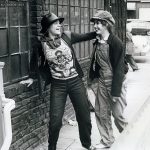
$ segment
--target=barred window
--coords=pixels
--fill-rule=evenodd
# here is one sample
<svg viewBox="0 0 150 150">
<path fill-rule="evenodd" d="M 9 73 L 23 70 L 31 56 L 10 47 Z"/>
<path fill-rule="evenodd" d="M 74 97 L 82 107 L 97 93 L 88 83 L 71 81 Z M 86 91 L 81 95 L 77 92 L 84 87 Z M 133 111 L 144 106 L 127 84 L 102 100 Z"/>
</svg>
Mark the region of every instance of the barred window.
<svg viewBox="0 0 150 150">
<path fill-rule="evenodd" d="M 18 80 L 19 79 L 28 75 L 28 66 L 29 40 L 29 24 L 28 13 L 29 9 L 28 6 L 28 2 L 26 1 L 21 2 L 21 1 L 18 2 L 16 1 L 12 3 L 8 1 L 8 3 L 0 2 L 0 52 L 0 61 L 5 62 L 4 71 L 3 69 L 4 77 L 4 81 L 7 85 L 7 83 L 11 83 Z"/>
<path fill-rule="evenodd" d="M 17 82 L 22 79 L 28 77 L 29 67 L 29 55 L 30 51 L 29 32 L 29 1 L 27 0 L 13 1 L 9 0 L 8 3 L 1 3 L 5 1 L 0 1 L 0 57 L 0 61 L 5 62 L 4 70 L 3 71 L 4 77 L 4 81 L 5 85 Z M 45 9 L 65 18 L 64 25 L 64 30 L 70 30 L 77 33 L 83 33 L 93 31 L 93 26 L 90 22 L 90 19 L 93 15 L 97 9 L 104 9 L 104 0 L 48 0 L 44 0 L 45 4 Z M 91 54 L 92 50 L 92 42 L 84 42 L 75 45 L 76 50 L 76 54 L 79 60 L 89 58 Z"/>
</svg>

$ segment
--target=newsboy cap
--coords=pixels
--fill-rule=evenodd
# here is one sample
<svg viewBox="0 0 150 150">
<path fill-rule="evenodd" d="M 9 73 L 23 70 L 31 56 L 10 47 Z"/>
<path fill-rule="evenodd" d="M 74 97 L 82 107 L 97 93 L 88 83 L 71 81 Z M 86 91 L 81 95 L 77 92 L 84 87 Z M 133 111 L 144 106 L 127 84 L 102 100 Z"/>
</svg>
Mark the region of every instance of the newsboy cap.
<svg viewBox="0 0 150 150">
<path fill-rule="evenodd" d="M 102 10 L 98 10 L 95 14 L 90 20 L 92 22 L 94 22 L 96 20 L 103 20 L 107 22 L 112 25 L 116 24 L 115 23 L 115 21 L 112 15 L 107 11 Z"/>
<path fill-rule="evenodd" d="M 48 29 L 50 26 L 52 24 L 58 20 L 59 20 L 61 24 L 64 20 L 64 18 L 62 17 L 58 17 L 53 13 L 49 13 L 45 15 L 44 15 L 41 20 L 41 24 L 42 28 L 40 32 L 44 34 Z"/>
</svg>

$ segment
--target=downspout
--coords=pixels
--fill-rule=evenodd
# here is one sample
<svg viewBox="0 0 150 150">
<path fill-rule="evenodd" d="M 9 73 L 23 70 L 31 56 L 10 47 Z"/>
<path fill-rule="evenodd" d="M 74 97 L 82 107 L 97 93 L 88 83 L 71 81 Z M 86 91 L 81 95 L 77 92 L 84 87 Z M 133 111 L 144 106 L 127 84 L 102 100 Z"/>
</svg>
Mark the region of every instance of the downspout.
<svg viewBox="0 0 150 150">
<path fill-rule="evenodd" d="M 1 150 L 9 150 L 11 144 L 12 138 L 12 133 L 11 116 L 11 110 L 15 108 L 15 101 L 11 99 L 5 98 L 3 83 L 3 80 L 2 69 L 4 65 L 4 63 L 2 62 L 0 62 L 0 108 L 1 106 L 0 111 L 1 123 L 2 125 L 0 126 L 2 129 L 2 145 Z"/>
</svg>

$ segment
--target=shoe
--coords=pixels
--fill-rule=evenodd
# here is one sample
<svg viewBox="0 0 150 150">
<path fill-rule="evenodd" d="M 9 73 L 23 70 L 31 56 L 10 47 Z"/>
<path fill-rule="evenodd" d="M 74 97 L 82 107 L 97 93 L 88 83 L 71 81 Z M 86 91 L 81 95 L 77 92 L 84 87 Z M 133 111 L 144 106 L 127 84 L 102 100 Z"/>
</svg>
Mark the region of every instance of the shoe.
<svg viewBox="0 0 150 150">
<path fill-rule="evenodd" d="M 48 150 L 56 150 L 56 146 L 48 146 Z"/>
<path fill-rule="evenodd" d="M 91 145 L 88 149 L 89 150 L 96 150 L 96 148 L 95 147 Z"/>
<path fill-rule="evenodd" d="M 139 69 L 138 67 L 137 69 L 133 69 L 133 72 L 136 71 L 140 70 Z"/>
<path fill-rule="evenodd" d="M 96 144 L 95 148 L 97 149 L 101 149 L 110 148 L 110 146 L 102 144 L 103 143 L 98 143 L 100 144 Z"/>
</svg>

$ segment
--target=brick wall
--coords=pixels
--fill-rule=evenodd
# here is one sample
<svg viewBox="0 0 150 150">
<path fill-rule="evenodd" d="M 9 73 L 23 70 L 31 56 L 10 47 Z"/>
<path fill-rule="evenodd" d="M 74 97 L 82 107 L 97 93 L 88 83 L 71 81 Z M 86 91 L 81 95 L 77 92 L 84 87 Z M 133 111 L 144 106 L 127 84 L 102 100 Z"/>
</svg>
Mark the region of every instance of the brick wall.
<svg viewBox="0 0 150 150">
<path fill-rule="evenodd" d="M 49 109 L 49 91 L 47 90 L 44 94 L 44 98 L 39 98 L 38 93 L 37 83 L 35 80 L 35 82 L 32 86 L 28 88 L 24 85 L 22 85 L 18 83 L 15 84 L 5 88 L 5 93 L 6 97 L 8 97 L 14 99 L 16 103 L 16 107 L 12 112 L 12 121 L 13 137 L 12 144 L 10 149 L 15 150 L 21 150 L 19 149 L 25 150 L 29 147 L 33 147 L 40 143 L 41 142 L 46 139 L 47 135 L 48 116 L 50 115 L 48 113 Z"/>
<path fill-rule="evenodd" d="M 38 145 L 44 141 L 46 141 L 48 136 L 48 129 L 49 117 L 50 87 L 47 88 L 42 97 L 39 97 L 38 87 L 38 83 L 35 79 L 35 81 L 31 87 L 26 87 L 26 85 L 23 85 L 18 83 L 5 87 L 5 93 L 6 97 L 14 99 L 17 107 L 12 111 L 12 122 L 13 138 L 10 150 L 31 150 Z M 64 115 L 63 123 L 66 123 L 66 119 L 74 118 L 74 111 L 71 103 L 70 102 L 69 98 L 68 98 Z M 81 64 L 83 68 L 84 72 L 86 72 L 86 69 L 88 65 L 86 61 Z"/>
<path fill-rule="evenodd" d="M 16 107 L 12 112 L 12 122 L 13 138 L 10 150 L 24 150 L 31 149 L 47 139 L 48 132 L 49 112 L 49 88 L 44 92 L 43 97 L 39 97 L 38 92 L 38 84 L 36 80 L 32 86 L 28 88 L 24 85 L 22 85 L 18 83 L 5 87 L 5 93 L 6 97 L 8 97 L 14 99 L 16 103 Z M 31 53 L 32 51 L 32 45 L 36 39 L 39 31 L 40 29 L 40 22 L 41 18 L 40 18 L 42 11 L 42 4 L 41 0 L 30 0 L 29 3 L 29 7 L 30 29 Z"/>
</svg>

